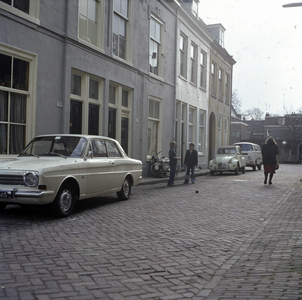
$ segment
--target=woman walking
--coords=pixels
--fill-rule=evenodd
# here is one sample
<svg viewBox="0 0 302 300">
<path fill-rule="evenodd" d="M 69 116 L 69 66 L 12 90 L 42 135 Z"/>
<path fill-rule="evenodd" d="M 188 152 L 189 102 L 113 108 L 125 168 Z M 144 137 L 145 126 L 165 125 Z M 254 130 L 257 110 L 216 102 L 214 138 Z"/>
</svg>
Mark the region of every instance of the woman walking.
<svg viewBox="0 0 302 300">
<path fill-rule="evenodd" d="M 262 155 L 263 159 L 262 159 L 264 166 L 264 175 L 265 177 L 264 184 L 268 184 L 267 183 L 268 174 L 270 174 L 269 179 L 269 184 L 272 184 L 272 179 L 275 172 L 276 167 L 277 163 L 278 147 L 276 141 L 272 138 L 274 137 L 268 137 L 268 138 L 262 148 Z"/>
</svg>

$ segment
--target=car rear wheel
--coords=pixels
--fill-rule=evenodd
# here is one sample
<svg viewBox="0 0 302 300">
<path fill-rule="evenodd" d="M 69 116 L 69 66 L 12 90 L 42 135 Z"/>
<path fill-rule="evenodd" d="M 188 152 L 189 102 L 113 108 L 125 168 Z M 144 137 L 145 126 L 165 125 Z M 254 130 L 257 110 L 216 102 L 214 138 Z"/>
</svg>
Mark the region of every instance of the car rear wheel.
<svg viewBox="0 0 302 300">
<path fill-rule="evenodd" d="M 75 193 L 74 188 L 70 185 L 64 184 L 60 189 L 54 201 L 51 206 L 54 213 L 57 217 L 65 217 L 69 216 L 72 212 L 74 208 L 75 204 Z"/>
<path fill-rule="evenodd" d="M 124 181 L 121 189 L 118 193 L 117 191 L 117 195 L 120 200 L 128 200 L 130 196 L 131 192 L 131 184 L 127 176 Z"/>
<path fill-rule="evenodd" d="M 257 166 L 258 170 L 261 170 L 261 164 L 260 164 L 258 165 Z"/>
<path fill-rule="evenodd" d="M 7 203 L 5 202 L 1 202 L 0 205 L 0 211 L 4 210 L 7 205 Z"/>
</svg>

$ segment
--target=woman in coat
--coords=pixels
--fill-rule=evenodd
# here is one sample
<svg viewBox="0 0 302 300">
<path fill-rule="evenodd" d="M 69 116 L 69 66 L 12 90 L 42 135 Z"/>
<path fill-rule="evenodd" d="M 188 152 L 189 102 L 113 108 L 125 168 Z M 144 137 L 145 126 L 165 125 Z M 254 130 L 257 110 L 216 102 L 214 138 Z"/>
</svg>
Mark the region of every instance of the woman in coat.
<svg viewBox="0 0 302 300">
<path fill-rule="evenodd" d="M 272 179 L 275 172 L 275 170 L 277 163 L 278 147 L 276 142 L 272 137 L 268 137 L 268 138 L 262 148 L 262 159 L 264 166 L 264 173 L 265 177 L 264 184 L 267 184 L 268 173 L 270 174 L 269 179 L 269 184 L 272 184 Z"/>
</svg>

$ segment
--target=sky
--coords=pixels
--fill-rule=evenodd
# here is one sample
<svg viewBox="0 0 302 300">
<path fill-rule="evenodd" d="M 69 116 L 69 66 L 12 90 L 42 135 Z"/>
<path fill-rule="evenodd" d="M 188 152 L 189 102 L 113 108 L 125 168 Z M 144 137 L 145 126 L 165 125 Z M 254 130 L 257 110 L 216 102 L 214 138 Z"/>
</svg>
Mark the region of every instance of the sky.
<svg viewBox="0 0 302 300">
<path fill-rule="evenodd" d="M 283 4 L 298 2 L 294 0 L 200 0 L 199 7 L 199 17 L 207 24 L 214 24 L 221 23 L 225 29 L 225 49 L 232 55 L 236 62 L 233 68 L 233 91 L 236 90 L 238 97 L 241 101 L 241 111 L 244 112 L 255 107 L 259 108 L 265 113 L 282 115 L 286 113 L 297 112 L 302 106 L 302 7 L 282 8 Z"/>
</svg>

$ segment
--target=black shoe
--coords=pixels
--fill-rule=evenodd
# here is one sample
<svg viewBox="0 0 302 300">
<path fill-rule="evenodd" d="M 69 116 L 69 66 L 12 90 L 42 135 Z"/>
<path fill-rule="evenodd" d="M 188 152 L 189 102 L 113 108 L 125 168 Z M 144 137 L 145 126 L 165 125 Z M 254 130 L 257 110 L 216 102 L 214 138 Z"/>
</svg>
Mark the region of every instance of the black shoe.
<svg viewBox="0 0 302 300">
<path fill-rule="evenodd" d="M 188 184 L 188 181 L 186 180 L 185 179 L 184 184 Z"/>
<path fill-rule="evenodd" d="M 267 180 L 264 180 L 264 184 L 267 184 Z"/>
<path fill-rule="evenodd" d="M 192 184 L 195 184 L 195 182 L 192 182 Z"/>
<path fill-rule="evenodd" d="M 272 183 L 270 180 L 269 182 L 270 186 Z"/>
</svg>

